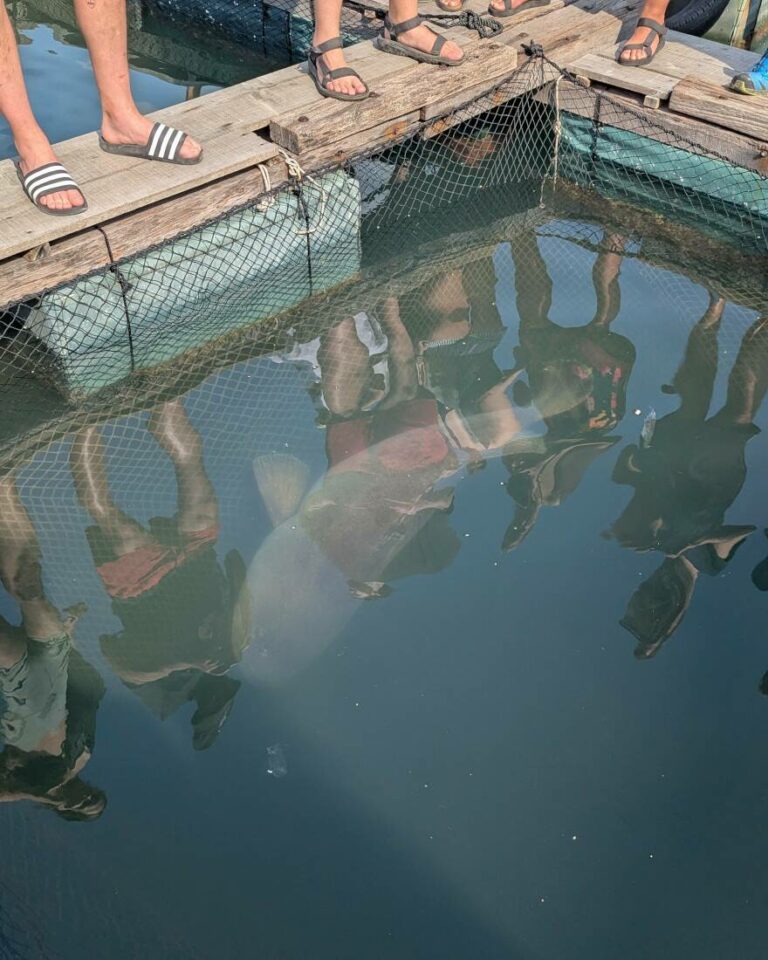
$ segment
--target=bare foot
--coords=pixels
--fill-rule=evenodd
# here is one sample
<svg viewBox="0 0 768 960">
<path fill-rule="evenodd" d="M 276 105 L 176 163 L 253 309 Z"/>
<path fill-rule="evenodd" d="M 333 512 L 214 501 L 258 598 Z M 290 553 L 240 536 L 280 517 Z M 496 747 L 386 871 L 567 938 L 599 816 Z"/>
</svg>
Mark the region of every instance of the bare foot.
<svg viewBox="0 0 768 960">
<path fill-rule="evenodd" d="M 437 34 L 424 23 L 414 29 L 398 33 L 397 41 L 426 53 L 431 53 Z M 463 59 L 464 53 L 460 46 L 451 41 L 447 41 L 441 50 L 440 55 L 457 63 Z"/>
<path fill-rule="evenodd" d="M 328 90 L 347 95 L 354 95 L 364 93 L 366 89 L 365 85 L 359 78 L 350 76 L 331 81 L 323 81 L 322 63 L 329 70 L 333 70 L 347 66 L 343 50 L 336 49 L 327 52 L 318 58 L 318 69 L 321 84 Z M 324 41 L 319 38 L 313 38 L 313 44 L 318 45 Z"/>
<path fill-rule="evenodd" d="M 153 121 L 136 112 L 129 116 L 121 117 L 104 117 L 101 130 L 102 135 L 107 142 L 113 144 L 144 144 L 148 142 L 151 131 L 154 125 Z M 184 159 L 191 160 L 199 157 L 202 152 L 201 146 L 187 135 L 179 152 L 179 157 Z"/>
<path fill-rule="evenodd" d="M 58 162 L 57 158 L 51 146 L 45 141 L 29 149 L 19 149 L 20 165 L 22 173 L 26 175 L 32 171 L 46 164 Z M 77 190 L 60 191 L 41 198 L 36 202 L 52 210 L 67 210 L 84 206 L 85 201 L 81 192 Z"/>
</svg>

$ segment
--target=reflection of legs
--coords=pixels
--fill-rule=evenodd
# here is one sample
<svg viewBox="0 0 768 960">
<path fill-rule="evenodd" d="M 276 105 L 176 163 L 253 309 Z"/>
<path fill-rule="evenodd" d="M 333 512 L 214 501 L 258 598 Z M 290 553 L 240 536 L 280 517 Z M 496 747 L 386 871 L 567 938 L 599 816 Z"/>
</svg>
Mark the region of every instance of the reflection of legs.
<svg viewBox="0 0 768 960">
<path fill-rule="evenodd" d="M 603 243 L 594 264 L 592 274 L 597 303 L 595 316 L 591 325 L 607 329 L 617 317 L 620 309 L 621 299 L 619 280 L 620 269 L 623 260 L 624 238 L 618 235 L 609 235 L 603 238 Z"/>
<path fill-rule="evenodd" d="M 679 395 L 681 403 L 678 417 L 701 422 L 706 418 L 711 401 L 717 369 L 718 357 L 718 333 L 725 302 L 720 298 L 711 298 L 710 303 L 705 313 L 693 329 L 689 337 L 684 358 L 673 380 L 672 391 Z"/>
<path fill-rule="evenodd" d="M 218 522 L 218 504 L 215 491 L 205 471 L 203 456 L 202 438 L 191 423 L 181 401 L 165 402 L 153 412 L 148 423 L 148 429 L 171 460 L 175 468 L 178 492 L 178 527 L 181 532 L 192 533 L 215 526 Z"/>
<path fill-rule="evenodd" d="M 467 266 L 463 271 L 463 285 L 470 305 L 472 330 L 476 334 L 489 334 L 502 333 L 504 329 L 496 303 L 496 274 L 492 255 Z"/>
<path fill-rule="evenodd" d="M 58 611 L 44 596 L 38 539 L 30 518 L 20 498 L 14 481 L 10 478 L 5 478 L 0 481 L 0 578 L 6 590 L 18 603 L 22 614 L 23 632 L 30 638 L 43 640 L 64 634 L 67 628 Z M 0 653 L 0 666 L 7 667 L 17 661 L 24 650 L 18 648 L 19 638 L 11 639 L 12 634 L 6 634 Z"/>
<path fill-rule="evenodd" d="M 754 323 L 744 337 L 739 352 L 729 379 L 726 403 L 720 415 L 733 423 L 748 424 L 752 422 L 765 396 L 768 385 L 768 318 L 761 318 Z"/>
<path fill-rule="evenodd" d="M 517 308 L 520 321 L 520 342 L 525 345 L 526 333 L 533 333 L 536 329 L 550 324 L 549 316 L 552 300 L 552 282 L 548 272 L 546 263 L 539 249 L 536 234 L 532 231 L 525 231 L 510 241 L 511 253 L 515 268 L 515 284 Z"/>
<path fill-rule="evenodd" d="M 478 402 L 479 415 L 472 428 L 489 450 L 498 450 L 519 436 L 522 428 L 516 408 L 510 401 L 507 392 L 517 374 L 513 373 L 508 375 L 484 394 Z"/>
<path fill-rule="evenodd" d="M 111 496 L 106 465 L 104 445 L 98 427 L 90 427 L 80 432 L 75 439 L 72 447 L 70 461 L 78 500 L 97 525 L 117 557 L 124 556 L 141 547 L 154 543 L 153 538 L 135 521 L 118 508 Z"/>
<path fill-rule="evenodd" d="M 318 361 L 321 371 L 323 397 L 331 413 L 341 417 L 349 417 L 358 412 L 363 404 L 364 396 L 370 385 L 370 368 L 368 351 L 358 338 L 354 319 L 350 317 L 335 325 L 323 335 L 318 355 Z"/>
<path fill-rule="evenodd" d="M 430 328 L 423 331 L 423 339 L 430 341 L 457 340 L 465 337 L 470 333 L 469 312 L 469 302 L 464 285 L 463 271 L 459 270 L 452 270 L 438 276 L 422 287 L 423 296 L 422 305 L 431 323 Z"/>
<path fill-rule="evenodd" d="M 388 341 L 388 346 L 390 381 L 390 390 L 387 402 L 388 407 L 415 397 L 418 387 L 415 352 L 412 340 L 403 323 L 400 315 L 399 304 L 396 298 L 390 297 L 382 305 L 378 312 L 379 319 Z"/>
</svg>

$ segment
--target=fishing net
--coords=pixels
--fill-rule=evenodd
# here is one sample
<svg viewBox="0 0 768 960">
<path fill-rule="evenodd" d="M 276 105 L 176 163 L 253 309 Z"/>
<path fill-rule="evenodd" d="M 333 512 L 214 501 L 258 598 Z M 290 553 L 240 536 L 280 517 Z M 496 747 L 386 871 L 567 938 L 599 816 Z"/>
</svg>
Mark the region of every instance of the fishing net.
<svg viewBox="0 0 768 960">
<path fill-rule="evenodd" d="M 636 237 L 637 256 L 679 272 L 751 308 L 763 310 L 768 282 L 765 264 L 768 212 L 765 175 L 682 137 L 646 111 L 584 86 L 540 56 L 535 56 L 487 94 L 428 121 L 413 121 L 395 141 L 302 171 L 296 166 L 278 188 L 272 190 L 268 175 L 258 198 L 142 253 L 48 290 L 31 290 L 20 301 L 7 302 L 13 286 L 6 283 L 0 292 L 0 373 L 2 390 L 21 390 L 27 398 L 3 426 L 7 439 L 35 424 L 39 408 L 76 402 L 80 412 L 92 403 L 101 411 L 156 379 L 168 383 L 163 364 L 194 351 L 201 369 L 222 351 L 238 350 L 243 340 L 256 352 L 261 339 L 291 326 L 290 311 L 300 308 L 326 323 L 330 318 L 319 296 L 344 284 L 358 287 L 455 251 L 458 259 L 475 237 L 480 243 L 491 227 L 525 211 L 554 220 L 564 215 L 583 226 L 567 228 L 570 241 L 595 249 L 593 223 Z"/>
<path fill-rule="evenodd" d="M 643 541 L 636 513 L 616 517 L 611 533 L 626 548 L 654 552 L 648 579 L 628 586 L 624 628 L 637 639 L 639 657 L 653 656 L 678 627 L 692 598 L 692 568 L 716 575 L 729 561 L 728 549 L 708 554 L 701 541 L 740 494 L 744 456 L 768 381 L 768 198 L 765 177 L 741 156 L 718 154 L 673 132 L 640 108 L 578 83 L 534 51 L 525 65 L 485 94 L 423 121 L 416 120 L 375 148 L 301 168 L 292 163 L 276 186 L 263 171 L 253 171 L 258 196 L 151 249 L 47 289 L 6 294 L 0 306 L 0 560 L 23 556 L 22 583 L 76 623 L 77 657 L 72 652 L 67 679 L 68 739 L 62 767 L 79 745 L 102 751 L 95 733 L 104 685 L 164 720 L 181 712 L 188 749 L 209 750 L 219 735 L 240 683 L 229 675 L 253 643 L 255 626 L 244 573 L 266 531 L 282 522 L 306 487 L 318 490 L 307 528 L 342 567 L 356 598 L 384 597 L 392 582 L 446 570 L 459 550 L 449 519 L 452 503 L 438 481 L 499 468 L 507 511 L 498 534 L 498 556 L 523 549 L 543 510 L 558 506 L 576 490 L 594 461 L 613 458 L 614 482 L 634 486 L 638 504 L 663 511 L 672 502 L 690 521 L 680 542 Z M 77 844 L 59 858 L 88 883 L 89 920 L 71 932 L 82 888 L 36 869 L 27 846 L 59 850 L 55 814 L 8 803 L 11 847 L 6 879 L 19 903 L 2 893 L 0 956 L 57 956 L 31 936 L 23 903 L 45 903 L 44 927 L 97 956 L 129 929 L 137 958 L 161 942 L 167 956 L 196 956 L 192 947 L 143 903 L 113 903 L 110 882 L 77 860 Z M 43 803 L 66 819 L 96 820 L 104 809 L 96 774 L 69 778 L 77 805 L 52 788 L 60 768 L 33 773 L 0 757 L 0 788 Z M 156 577 L 148 586 L 116 564 L 113 521 L 143 538 Z M 651 368 L 665 408 L 656 413 L 634 385 L 641 361 Z M 764 516 L 731 531 L 736 545 L 766 523 Z M 344 466 L 351 455 L 363 459 L 356 488 Z M 11 619 L 13 604 L 0 590 L 0 616 Z M 185 518 L 196 511 L 195 539 L 184 533 Z M 218 669 L 172 668 L 214 659 Z M 647 305 L 627 322 L 627 303 Z M 303 595 L 298 573 L 290 601 Z M 685 417 L 670 421 L 678 398 Z"/>
</svg>

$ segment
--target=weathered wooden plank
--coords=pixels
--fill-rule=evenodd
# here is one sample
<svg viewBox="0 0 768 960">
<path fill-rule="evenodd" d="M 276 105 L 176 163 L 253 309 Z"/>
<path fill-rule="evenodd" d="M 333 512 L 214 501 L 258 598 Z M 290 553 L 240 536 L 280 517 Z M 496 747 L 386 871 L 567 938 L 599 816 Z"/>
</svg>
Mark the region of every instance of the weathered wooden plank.
<svg viewBox="0 0 768 960">
<path fill-rule="evenodd" d="M 763 140 L 768 140 L 768 104 L 762 98 L 745 96 L 702 81 L 695 75 L 681 81 L 675 88 L 669 100 L 669 106 L 672 111 L 703 120 L 721 127 Z"/>
<path fill-rule="evenodd" d="M 0 306 L 22 299 L 109 265 L 111 259 L 118 260 L 131 256 L 208 222 L 239 206 L 257 201 L 265 192 L 265 181 L 258 167 L 254 167 L 185 194 L 174 197 L 102 224 L 99 230 L 91 230 L 54 242 L 38 259 L 30 260 L 28 256 L 22 255 L 0 262 Z M 286 164 L 282 158 L 274 158 L 265 164 L 272 189 L 281 187 L 288 180 Z"/>
<path fill-rule="evenodd" d="M 84 273 L 107 266 L 111 262 L 103 234 L 95 230 L 88 230 L 83 233 L 55 242 L 35 260 L 19 257 L 0 262 L 0 308 L 80 276 Z"/>
<path fill-rule="evenodd" d="M 726 87 L 734 75 L 751 69 L 758 58 L 753 52 L 725 46 L 715 42 L 670 31 L 667 44 L 648 67 L 627 68 L 616 62 L 617 45 L 612 43 L 595 49 L 571 64 L 570 68 L 577 74 L 619 90 L 639 93 L 649 98 L 645 106 L 656 110 L 658 101 L 667 100 L 678 83 L 686 77 L 694 76 L 702 81 Z"/>
<path fill-rule="evenodd" d="M 255 134 L 229 133 L 207 139 L 207 147 L 201 164 L 186 166 L 137 161 L 100 153 L 93 147 L 93 135 L 63 144 L 59 157 L 83 188 L 89 203 L 89 210 L 76 218 L 53 218 L 35 209 L 23 195 L 8 162 L 0 165 L 0 196 L 12 198 L 10 204 L 0 212 L 0 257 L 5 258 L 136 209 L 178 194 L 259 162 L 265 162 L 277 154 L 277 147 Z"/>
<path fill-rule="evenodd" d="M 174 197 L 104 224 L 102 228 L 108 239 L 115 261 L 133 255 L 210 221 L 239 206 L 256 201 L 265 194 L 265 181 L 258 167 L 254 167 L 178 197 Z M 267 162 L 266 167 L 272 190 L 281 187 L 288 179 L 286 163 L 277 157 Z"/>
<path fill-rule="evenodd" d="M 562 68 L 571 69 L 572 63 L 582 56 L 598 47 L 613 44 L 623 26 L 624 18 L 630 14 L 625 2 L 608 12 L 601 10 L 584 9 L 589 5 L 589 0 L 579 0 L 552 14 L 521 22 L 515 17 L 505 33 L 505 42 L 515 43 L 522 54 L 532 44 L 540 45 L 549 59 Z"/>
<path fill-rule="evenodd" d="M 468 36 L 462 41 L 467 54 L 466 62 L 459 67 L 442 69 L 424 65 L 412 64 L 406 85 L 400 73 L 381 82 L 370 100 L 350 104 L 329 100 L 312 109 L 311 117 L 302 109 L 289 113 L 283 112 L 270 123 L 270 131 L 273 141 L 298 154 L 311 153 L 316 155 L 322 143 L 345 140 L 371 126 L 377 126 L 413 110 L 436 104 L 434 109 L 424 111 L 425 116 L 434 116 L 454 104 L 464 102 L 496 85 L 506 70 L 509 74 L 516 68 L 507 51 L 511 48 L 521 49 L 532 41 L 539 43 L 560 63 L 566 66 L 587 49 L 616 35 L 621 22 L 614 14 L 586 11 L 576 3 L 543 16 L 539 7 L 539 15 L 504 25 L 504 33 L 490 41 Z"/>
<path fill-rule="evenodd" d="M 361 151 L 361 141 L 359 135 L 353 135 L 340 141 L 322 142 L 301 155 L 301 164 L 306 170 L 311 171 L 332 161 L 340 164 L 345 162 Z M 366 130 L 365 143 L 367 148 L 385 147 L 415 131 L 421 124 L 420 110 L 416 109 L 397 118 L 389 119 Z"/>
<path fill-rule="evenodd" d="M 500 43 L 488 42 L 470 49 L 461 67 L 442 69 L 422 63 L 410 71 L 407 84 L 396 78 L 382 85 L 377 94 L 364 101 L 351 103 L 328 100 L 309 113 L 293 113 L 275 120 L 270 125 L 272 140 L 299 156 L 356 135 L 368 146 L 367 130 L 385 124 L 434 102 L 462 95 L 468 90 L 492 87 L 515 70 L 517 63 L 516 51 Z"/>
<path fill-rule="evenodd" d="M 666 100 L 679 80 L 656 71 L 650 67 L 636 68 L 627 68 L 616 61 L 613 57 L 609 58 L 598 54 L 589 53 L 571 62 L 570 67 L 574 73 L 616 88 Z"/>
</svg>

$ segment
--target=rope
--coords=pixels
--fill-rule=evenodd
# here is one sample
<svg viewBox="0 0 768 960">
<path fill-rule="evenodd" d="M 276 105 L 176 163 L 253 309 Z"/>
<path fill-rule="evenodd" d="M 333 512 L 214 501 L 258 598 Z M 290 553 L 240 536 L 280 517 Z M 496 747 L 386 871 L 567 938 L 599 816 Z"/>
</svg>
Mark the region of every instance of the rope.
<svg viewBox="0 0 768 960">
<path fill-rule="evenodd" d="M 258 169 L 261 174 L 264 190 L 267 195 L 259 200 L 256 204 L 256 209 L 260 212 L 264 212 L 276 202 L 276 196 L 270 196 L 272 189 L 271 178 L 267 164 L 259 164 Z"/>
<path fill-rule="evenodd" d="M 554 129 L 554 145 L 553 168 L 553 186 L 557 187 L 559 168 L 559 154 L 562 132 L 562 125 L 560 109 L 560 85 L 563 79 L 563 74 L 559 73 L 554 84 L 554 108 L 555 112 Z"/>
<path fill-rule="evenodd" d="M 327 196 L 324 187 L 312 177 L 307 175 L 297 159 L 281 149 L 280 154 L 286 164 L 289 176 L 294 180 L 298 193 L 300 205 L 300 212 L 299 219 L 306 223 L 306 229 L 298 229 L 295 235 L 308 237 L 321 228 L 325 217 Z M 311 225 L 308 211 L 303 195 L 304 184 L 313 186 L 320 190 L 320 209 L 317 223 L 313 226 Z"/>
<path fill-rule="evenodd" d="M 135 371 L 135 360 L 133 335 L 127 295 L 131 288 L 130 283 L 125 279 L 116 263 L 108 236 L 102 226 L 97 224 L 94 228 L 102 234 L 110 261 L 110 265 L 109 269 L 116 278 L 119 286 L 125 315 L 127 337 L 128 341 L 131 371 Z"/>
<path fill-rule="evenodd" d="M 279 152 L 287 166 L 289 175 L 293 179 L 300 183 L 304 177 L 304 171 L 299 162 L 296 158 L 290 155 L 285 151 L 281 149 Z"/>
<path fill-rule="evenodd" d="M 487 39 L 499 34 L 503 29 L 503 23 L 489 15 L 481 15 L 471 11 L 462 11 L 455 14 L 430 14 L 424 18 L 432 22 L 443 23 L 447 26 L 464 26 L 470 30 L 476 30 L 480 38 Z"/>
</svg>

